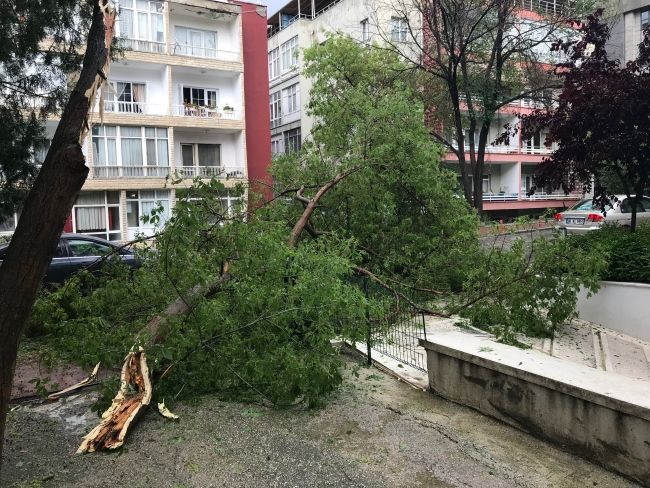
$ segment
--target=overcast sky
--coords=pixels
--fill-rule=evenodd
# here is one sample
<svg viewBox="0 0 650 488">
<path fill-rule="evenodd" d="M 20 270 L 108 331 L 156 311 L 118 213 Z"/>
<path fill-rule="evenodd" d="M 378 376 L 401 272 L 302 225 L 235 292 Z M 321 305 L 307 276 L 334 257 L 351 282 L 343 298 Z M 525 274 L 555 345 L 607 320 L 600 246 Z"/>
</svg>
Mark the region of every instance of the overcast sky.
<svg viewBox="0 0 650 488">
<path fill-rule="evenodd" d="M 290 1 L 288 0 L 267 0 L 265 1 L 263 0 L 262 3 L 267 5 L 267 12 L 269 16 L 275 13 L 278 9 Z"/>
</svg>

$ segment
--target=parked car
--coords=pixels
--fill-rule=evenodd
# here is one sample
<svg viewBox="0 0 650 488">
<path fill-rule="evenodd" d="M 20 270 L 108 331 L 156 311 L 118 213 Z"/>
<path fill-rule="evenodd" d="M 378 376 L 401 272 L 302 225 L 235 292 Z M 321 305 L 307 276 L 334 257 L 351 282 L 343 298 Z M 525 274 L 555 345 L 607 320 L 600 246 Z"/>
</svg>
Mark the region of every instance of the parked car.
<svg viewBox="0 0 650 488">
<path fill-rule="evenodd" d="M 126 263 L 134 268 L 138 267 L 140 263 L 130 249 L 121 249 L 113 243 L 103 239 L 91 236 L 71 233 L 69 234 L 62 234 L 56 251 L 49 265 L 44 281 L 48 284 L 57 284 L 63 282 L 77 271 L 84 269 L 95 271 L 99 269 L 103 261 L 103 257 L 110 253 L 114 253 Z M 0 266 L 8 247 L 8 243 L 0 246 Z"/>
<path fill-rule="evenodd" d="M 631 205 L 628 198 L 624 195 L 616 195 L 616 199 L 604 212 L 594 205 L 591 198 L 586 198 L 580 201 L 568 210 L 555 214 L 554 218 L 557 222 L 557 226 L 567 234 L 583 234 L 599 228 L 604 224 L 627 226 L 631 226 Z M 637 222 L 650 221 L 650 197 L 643 196 L 637 204 Z"/>
</svg>

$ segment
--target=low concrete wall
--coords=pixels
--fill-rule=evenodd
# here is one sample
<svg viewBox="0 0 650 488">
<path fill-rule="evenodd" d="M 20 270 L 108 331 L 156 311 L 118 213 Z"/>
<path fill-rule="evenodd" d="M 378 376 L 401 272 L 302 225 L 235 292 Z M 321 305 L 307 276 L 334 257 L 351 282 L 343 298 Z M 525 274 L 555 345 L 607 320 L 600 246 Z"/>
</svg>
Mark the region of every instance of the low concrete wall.
<svg viewBox="0 0 650 488">
<path fill-rule="evenodd" d="M 589 298 L 584 290 L 578 294 L 577 310 L 581 319 L 587 320 L 640 339 L 650 341 L 650 285 L 646 284 L 602 281 L 601 287 L 597 293 Z"/>
<path fill-rule="evenodd" d="M 436 393 L 452 401 L 469 406 L 518 428 L 558 444 L 578 454 L 634 479 L 650 487 L 650 384 L 550 357 L 538 351 L 521 349 L 496 343 L 485 336 L 461 332 L 439 333 L 420 343 L 427 351 L 429 386 Z"/>
</svg>

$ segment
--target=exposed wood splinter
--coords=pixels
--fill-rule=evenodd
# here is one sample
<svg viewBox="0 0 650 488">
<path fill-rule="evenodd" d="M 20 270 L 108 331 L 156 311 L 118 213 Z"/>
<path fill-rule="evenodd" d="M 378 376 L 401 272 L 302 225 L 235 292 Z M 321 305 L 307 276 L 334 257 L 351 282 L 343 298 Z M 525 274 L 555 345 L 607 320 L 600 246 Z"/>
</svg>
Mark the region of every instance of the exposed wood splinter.
<svg viewBox="0 0 650 488">
<path fill-rule="evenodd" d="M 52 393 L 46 398 L 49 400 L 56 400 L 92 383 L 97 377 L 99 369 L 101 363 L 97 363 L 90 375 L 81 381 L 64 389 L 57 392 Z"/>
<path fill-rule="evenodd" d="M 76 453 L 94 452 L 99 449 L 115 449 L 122 446 L 129 428 L 143 408 L 149 404 L 152 396 L 152 390 L 145 352 L 141 349 L 136 352 L 129 352 L 122 367 L 120 388 L 111 405 L 102 415 L 102 421 L 86 436 Z"/>
</svg>

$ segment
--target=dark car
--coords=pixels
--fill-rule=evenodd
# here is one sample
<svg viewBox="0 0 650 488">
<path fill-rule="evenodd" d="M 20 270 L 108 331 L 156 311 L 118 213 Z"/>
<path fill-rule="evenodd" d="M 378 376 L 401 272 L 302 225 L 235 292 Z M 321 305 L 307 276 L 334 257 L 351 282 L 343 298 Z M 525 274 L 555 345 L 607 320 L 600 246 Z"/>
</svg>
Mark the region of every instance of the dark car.
<svg viewBox="0 0 650 488">
<path fill-rule="evenodd" d="M 111 254 L 118 256 L 126 263 L 134 268 L 139 267 L 139 262 L 130 249 L 121 248 L 110 242 L 96 237 L 78 234 L 62 234 L 56 251 L 49 265 L 44 281 L 48 284 L 57 284 L 63 282 L 76 272 L 82 269 L 87 269 L 94 271 L 100 268 L 104 256 Z M 0 246 L 0 265 L 4 257 L 8 244 Z"/>
</svg>

